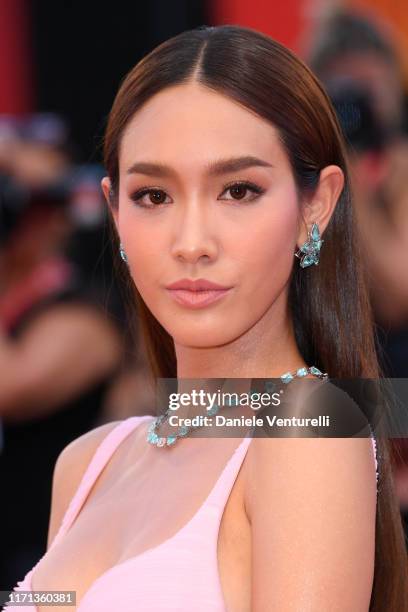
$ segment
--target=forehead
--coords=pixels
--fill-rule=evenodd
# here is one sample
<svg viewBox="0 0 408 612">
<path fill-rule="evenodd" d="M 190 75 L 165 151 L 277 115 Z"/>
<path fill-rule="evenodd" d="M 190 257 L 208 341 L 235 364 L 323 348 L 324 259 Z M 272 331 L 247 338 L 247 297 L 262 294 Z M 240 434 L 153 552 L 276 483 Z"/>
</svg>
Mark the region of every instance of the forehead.
<svg viewBox="0 0 408 612">
<path fill-rule="evenodd" d="M 275 127 L 269 122 L 230 98 L 196 83 L 190 83 L 169 87 L 153 96 L 134 116 L 127 125 L 121 140 L 119 160 L 121 170 L 125 170 L 137 160 L 158 160 L 175 166 L 183 164 L 187 167 L 202 163 L 208 159 L 222 158 L 240 154 L 259 156 L 275 164 L 279 162 L 285 163 L 285 155 Z"/>
</svg>

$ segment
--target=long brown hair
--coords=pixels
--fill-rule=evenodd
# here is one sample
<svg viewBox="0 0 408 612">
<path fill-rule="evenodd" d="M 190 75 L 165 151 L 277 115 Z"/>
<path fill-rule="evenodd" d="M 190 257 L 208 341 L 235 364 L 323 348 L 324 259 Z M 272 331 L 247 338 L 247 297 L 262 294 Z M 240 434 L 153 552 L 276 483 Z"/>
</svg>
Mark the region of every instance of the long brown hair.
<svg viewBox="0 0 408 612">
<path fill-rule="evenodd" d="M 119 178 L 118 160 L 121 137 L 129 121 L 148 99 L 167 87 L 193 80 L 241 104 L 272 124 L 276 128 L 289 158 L 300 198 L 312 194 L 319 182 L 320 170 L 331 164 L 338 165 L 344 172 L 345 184 L 324 235 L 325 242 L 319 266 L 303 269 L 294 264 L 290 288 L 290 304 L 295 327 L 296 341 L 306 363 L 314 364 L 334 378 L 381 377 L 375 346 L 375 330 L 352 205 L 349 172 L 344 141 L 334 110 L 321 84 L 305 64 L 284 46 L 265 35 L 252 29 L 233 25 L 214 27 L 203 26 L 180 34 L 162 43 L 140 61 L 125 78 L 116 96 L 108 121 L 104 143 L 104 159 L 107 172 L 112 184 L 112 206 L 117 206 Z M 401 520 L 394 490 L 388 439 L 380 438 L 377 443 L 379 466 L 378 499 L 377 503 L 375 568 L 370 610 L 376 612 L 408 610 L 407 557 Z M 173 340 L 147 308 L 126 271 L 133 296 L 153 377 L 175 378 L 177 374 Z M 116 232 L 114 248 L 118 247 Z"/>
</svg>

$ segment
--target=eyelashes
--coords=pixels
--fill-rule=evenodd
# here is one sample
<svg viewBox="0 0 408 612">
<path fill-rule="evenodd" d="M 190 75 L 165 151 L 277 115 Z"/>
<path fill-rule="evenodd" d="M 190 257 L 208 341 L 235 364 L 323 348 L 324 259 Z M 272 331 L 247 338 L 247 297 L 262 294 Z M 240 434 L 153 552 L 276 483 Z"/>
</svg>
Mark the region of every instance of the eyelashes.
<svg viewBox="0 0 408 612">
<path fill-rule="evenodd" d="M 222 195 L 227 192 L 235 193 L 238 197 L 226 198 L 229 201 L 237 203 L 243 202 L 246 203 L 258 199 L 265 191 L 265 189 L 254 183 L 247 181 L 237 181 L 225 186 L 221 194 Z M 163 196 L 167 195 L 165 191 L 159 188 L 149 187 L 143 187 L 130 195 L 130 199 L 137 205 L 144 208 L 156 208 L 167 205 L 169 203 Z M 253 194 L 249 199 L 241 197 L 242 193 L 249 191 Z M 145 196 L 149 196 L 153 198 L 147 202 L 142 200 Z"/>
</svg>

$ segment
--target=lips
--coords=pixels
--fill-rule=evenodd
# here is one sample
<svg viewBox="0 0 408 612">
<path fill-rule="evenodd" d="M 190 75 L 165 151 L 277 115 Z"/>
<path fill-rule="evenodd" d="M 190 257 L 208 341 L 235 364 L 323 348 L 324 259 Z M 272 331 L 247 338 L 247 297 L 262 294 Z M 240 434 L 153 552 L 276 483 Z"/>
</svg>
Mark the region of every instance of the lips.
<svg viewBox="0 0 408 612">
<path fill-rule="evenodd" d="M 204 279 L 191 280 L 189 279 L 182 279 L 171 284 L 166 286 L 167 289 L 178 289 L 190 291 L 215 291 L 220 290 L 224 291 L 231 288 L 227 286 L 223 286 L 217 283 Z"/>
<path fill-rule="evenodd" d="M 166 288 L 174 299 L 180 304 L 187 307 L 196 309 L 204 307 L 220 299 L 230 291 L 231 287 L 226 287 L 205 279 L 192 280 L 188 279 L 183 279 L 167 286 Z"/>
</svg>

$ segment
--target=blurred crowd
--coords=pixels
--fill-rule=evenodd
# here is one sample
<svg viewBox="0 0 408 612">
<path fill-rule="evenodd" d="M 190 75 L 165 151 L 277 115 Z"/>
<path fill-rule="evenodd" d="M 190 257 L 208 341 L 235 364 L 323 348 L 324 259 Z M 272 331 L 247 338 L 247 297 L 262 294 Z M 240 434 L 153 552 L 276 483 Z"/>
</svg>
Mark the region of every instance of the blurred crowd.
<svg viewBox="0 0 408 612">
<path fill-rule="evenodd" d="M 316 32 L 306 59 L 324 86 L 333 103 L 344 134 L 348 151 L 353 184 L 355 217 L 358 227 L 365 267 L 367 271 L 376 326 L 378 358 L 385 377 L 408 378 L 408 77 L 404 71 L 402 57 L 391 28 L 372 13 L 353 10 L 336 9 L 327 13 Z M 395 483 L 408 543 L 408 441 L 406 437 L 391 438 Z M 408 397 L 404 397 L 405 407 L 408 408 Z M 402 429 L 401 436 L 407 436 L 407 431 Z"/>
<path fill-rule="evenodd" d="M 45 552 L 53 466 L 59 453 L 71 440 L 101 423 L 152 411 L 153 386 L 147 384 L 148 371 L 143 351 L 129 341 L 125 299 L 116 282 L 117 253 L 112 253 L 107 213 L 99 185 L 104 169 L 98 164 L 77 164 L 75 146 L 70 140 L 68 123 L 57 114 L 41 113 L 23 117 L 0 116 L 0 481 L 2 492 L 0 575 L 1 589 L 10 589 Z M 354 205 L 368 273 L 377 328 L 379 358 L 386 377 L 408 377 L 408 157 L 407 80 L 389 30 L 365 14 L 338 10 L 321 22 L 305 59 L 325 86 L 333 102 L 347 141 L 354 185 Z M 395 480 L 403 518 L 408 534 L 408 446 L 405 439 L 395 440 Z"/>
<path fill-rule="evenodd" d="M 2 492 L 2 504 L 0 570 L 1 590 L 9 589 L 44 554 L 46 545 L 53 469 L 59 453 L 72 440 L 100 424 L 151 410 L 152 389 L 147 383 L 147 371 L 143 356 L 129 341 L 127 311 L 116 281 L 107 214 L 100 187 L 104 169 L 96 164 L 77 165 L 66 122 L 57 114 L 40 113 L 24 117 L 0 116 L 0 485 Z"/>
</svg>

